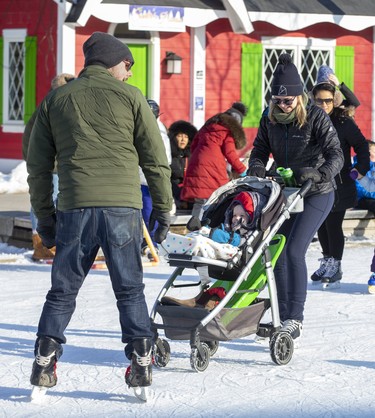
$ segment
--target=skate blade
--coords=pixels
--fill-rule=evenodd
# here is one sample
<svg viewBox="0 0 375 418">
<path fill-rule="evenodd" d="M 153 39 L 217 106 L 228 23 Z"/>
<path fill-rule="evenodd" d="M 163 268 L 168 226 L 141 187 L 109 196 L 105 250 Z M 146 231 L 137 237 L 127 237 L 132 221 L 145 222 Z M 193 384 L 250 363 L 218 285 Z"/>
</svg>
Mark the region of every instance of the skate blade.
<svg viewBox="0 0 375 418">
<path fill-rule="evenodd" d="M 371 294 L 375 294 L 375 286 L 368 286 L 368 293 Z"/>
<path fill-rule="evenodd" d="M 133 387 L 134 394 L 136 397 L 144 402 L 147 402 L 149 393 L 148 387 Z"/>
<path fill-rule="evenodd" d="M 322 283 L 322 290 L 330 290 L 337 289 L 341 287 L 340 282 L 341 281 L 336 281 L 338 282 L 328 283 Z"/>
<path fill-rule="evenodd" d="M 265 337 L 257 336 L 254 338 L 254 342 L 261 345 L 269 345 L 269 341 L 270 341 L 269 337 Z"/>
<path fill-rule="evenodd" d="M 33 386 L 33 389 L 32 389 L 30 398 L 32 403 L 41 403 L 44 399 L 48 389 L 47 387 L 39 386 Z"/>
<path fill-rule="evenodd" d="M 313 286 L 316 286 L 321 285 L 321 281 L 320 280 L 316 281 L 312 281 L 314 280 L 311 281 Z"/>
</svg>

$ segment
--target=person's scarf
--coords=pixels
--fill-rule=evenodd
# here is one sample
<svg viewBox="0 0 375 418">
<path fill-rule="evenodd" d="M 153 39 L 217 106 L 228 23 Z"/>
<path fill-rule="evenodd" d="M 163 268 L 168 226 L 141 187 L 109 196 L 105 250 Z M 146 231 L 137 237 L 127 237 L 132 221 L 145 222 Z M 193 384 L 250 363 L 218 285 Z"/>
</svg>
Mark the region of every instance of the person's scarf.
<svg viewBox="0 0 375 418">
<path fill-rule="evenodd" d="M 279 106 L 275 106 L 273 113 L 273 115 L 277 123 L 284 124 L 289 124 L 295 121 L 296 119 L 296 108 L 293 109 L 290 113 L 286 113 L 282 111 L 282 110 Z M 303 102 L 306 107 L 307 101 L 308 103 L 308 98 L 306 94 L 303 94 Z"/>
</svg>

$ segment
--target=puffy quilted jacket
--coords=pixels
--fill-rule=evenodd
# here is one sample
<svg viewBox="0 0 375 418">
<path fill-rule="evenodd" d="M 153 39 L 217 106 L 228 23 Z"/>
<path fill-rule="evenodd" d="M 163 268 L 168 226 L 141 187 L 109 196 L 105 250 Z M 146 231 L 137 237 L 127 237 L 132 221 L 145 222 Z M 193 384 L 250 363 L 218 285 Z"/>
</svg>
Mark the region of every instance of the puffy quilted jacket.
<svg viewBox="0 0 375 418">
<path fill-rule="evenodd" d="M 50 215 L 55 211 L 52 200 L 51 178 L 56 156 L 59 181 L 58 210 L 66 210 L 75 208 L 112 206 L 141 208 L 142 204 L 138 166 L 141 167 L 146 177 L 153 201 L 153 207 L 162 211 L 171 211 L 172 201 L 170 171 L 164 146 L 156 120 L 140 90 L 116 79 L 103 67 L 93 65 L 85 68 L 75 80 L 51 92 L 41 104 L 31 135 L 27 158 L 28 178 L 32 206 L 39 219 Z"/>
<path fill-rule="evenodd" d="M 340 172 L 344 161 L 343 154 L 337 134 L 328 116 L 323 110 L 316 106 L 312 105 L 307 107 L 307 118 L 308 122 L 300 129 L 295 122 L 289 124 L 271 123 L 268 117 L 268 109 L 263 113 L 257 135 L 254 143 L 254 147 L 250 155 L 249 166 L 261 162 L 266 166 L 271 154 L 277 166 L 294 169 L 305 167 L 312 167 L 318 169 L 322 176 L 322 181 L 313 185 L 307 195 L 326 193 L 334 189 L 335 187 L 334 177 Z"/>
</svg>

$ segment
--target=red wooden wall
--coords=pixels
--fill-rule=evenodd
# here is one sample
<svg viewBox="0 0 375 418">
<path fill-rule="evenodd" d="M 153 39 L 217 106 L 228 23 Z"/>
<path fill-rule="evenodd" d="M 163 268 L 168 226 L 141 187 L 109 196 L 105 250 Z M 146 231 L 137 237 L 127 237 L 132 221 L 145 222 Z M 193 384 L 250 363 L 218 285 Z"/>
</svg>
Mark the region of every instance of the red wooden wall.
<svg viewBox="0 0 375 418">
<path fill-rule="evenodd" d="M 57 20 L 57 6 L 55 2 L 42 0 L 33 0 L 32 5 L 30 0 L 11 0 L 7 1 L 0 1 L 0 29 L 27 29 L 27 36 L 37 36 L 37 77 L 36 106 L 42 100 L 49 90 L 51 80 L 56 74 L 56 57 L 57 51 L 56 42 Z M 0 158 L 22 159 L 22 134 L 18 133 L 4 133 L 1 127 L 0 132 Z"/>
</svg>

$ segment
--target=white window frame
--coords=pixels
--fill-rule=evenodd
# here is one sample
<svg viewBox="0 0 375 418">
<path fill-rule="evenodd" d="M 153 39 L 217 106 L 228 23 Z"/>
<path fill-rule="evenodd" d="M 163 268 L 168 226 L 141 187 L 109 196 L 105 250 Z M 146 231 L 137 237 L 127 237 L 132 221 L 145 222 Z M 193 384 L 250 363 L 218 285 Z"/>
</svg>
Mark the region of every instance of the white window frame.
<svg viewBox="0 0 375 418">
<path fill-rule="evenodd" d="M 261 37 L 262 44 L 265 48 L 269 47 L 277 49 L 281 49 L 286 48 L 294 50 L 293 59 L 299 73 L 302 73 L 301 63 L 302 61 L 302 50 L 315 50 L 324 49 L 330 51 L 330 61 L 328 65 L 332 68 L 335 68 L 335 54 L 336 40 L 334 39 L 313 38 L 291 37 Z M 264 73 L 263 71 L 262 80 L 263 97 L 265 97 L 265 92 L 264 90 L 265 86 Z"/>
<path fill-rule="evenodd" d="M 27 30 L 25 29 L 5 29 L 2 31 L 3 41 L 3 109 L 3 123 L 2 127 L 4 132 L 15 133 L 22 133 L 24 130 L 24 121 L 15 121 L 9 120 L 8 104 L 9 96 L 9 44 L 12 42 L 26 42 Z"/>
</svg>

